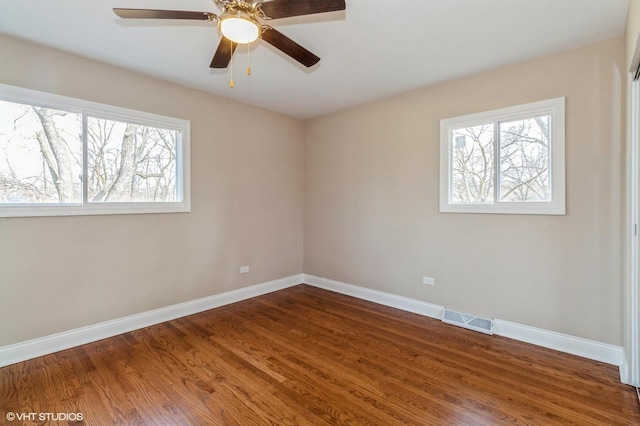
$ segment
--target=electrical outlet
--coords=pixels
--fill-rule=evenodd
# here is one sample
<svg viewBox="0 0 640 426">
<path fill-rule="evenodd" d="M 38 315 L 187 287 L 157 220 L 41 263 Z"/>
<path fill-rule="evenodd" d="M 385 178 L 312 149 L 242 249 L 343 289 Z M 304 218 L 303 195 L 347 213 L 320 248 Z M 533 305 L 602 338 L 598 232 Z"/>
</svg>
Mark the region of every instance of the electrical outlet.
<svg viewBox="0 0 640 426">
<path fill-rule="evenodd" d="M 435 279 L 430 277 L 423 276 L 423 284 L 428 285 L 434 286 L 435 284 Z"/>
<path fill-rule="evenodd" d="M 249 266 L 244 266 L 240 267 L 240 272 L 241 274 L 248 273 L 250 269 L 249 270 Z"/>
</svg>

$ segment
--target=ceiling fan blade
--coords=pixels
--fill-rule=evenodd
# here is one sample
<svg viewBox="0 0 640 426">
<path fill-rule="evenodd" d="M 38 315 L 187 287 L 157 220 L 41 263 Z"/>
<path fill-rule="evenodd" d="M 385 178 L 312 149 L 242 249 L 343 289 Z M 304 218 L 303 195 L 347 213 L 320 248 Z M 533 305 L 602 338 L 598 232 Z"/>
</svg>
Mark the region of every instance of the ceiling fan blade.
<svg viewBox="0 0 640 426">
<path fill-rule="evenodd" d="M 174 10 L 165 10 L 137 9 L 114 8 L 113 10 L 116 15 L 122 18 L 129 19 L 179 19 L 202 20 L 207 20 L 212 21 L 217 19 L 217 15 L 207 12 L 182 11 Z"/>
<path fill-rule="evenodd" d="M 237 44 L 229 40 L 224 37 L 222 37 L 211 63 L 209 68 L 225 68 L 227 67 L 236 48 Z"/>
<path fill-rule="evenodd" d="M 259 9 L 263 12 L 267 19 L 276 19 L 288 17 L 321 13 L 334 11 L 345 10 L 345 0 L 271 0 L 273 1 L 264 2 L 257 5 Z"/>
<path fill-rule="evenodd" d="M 289 56 L 307 67 L 310 67 L 316 64 L 320 59 L 320 58 L 283 34 L 269 26 L 263 26 L 261 38 L 265 41 Z"/>
</svg>

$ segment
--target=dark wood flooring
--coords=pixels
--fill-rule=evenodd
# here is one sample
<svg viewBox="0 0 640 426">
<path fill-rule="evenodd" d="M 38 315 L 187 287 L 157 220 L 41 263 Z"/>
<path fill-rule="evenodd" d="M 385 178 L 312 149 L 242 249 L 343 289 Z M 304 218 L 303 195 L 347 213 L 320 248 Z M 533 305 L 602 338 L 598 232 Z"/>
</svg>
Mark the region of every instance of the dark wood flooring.
<svg viewBox="0 0 640 426">
<path fill-rule="evenodd" d="M 81 413 L 86 425 L 132 424 L 239 425 L 543 425 L 564 424 L 587 425 L 640 425 L 640 411 L 635 389 L 620 383 L 616 367 L 502 338 L 469 331 L 434 320 L 308 286 L 299 286 L 13 365 L 0 369 L 0 423 L 15 425 L 24 422 L 6 420 L 6 413 Z M 37 419 L 23 424 L 44 424 Z"/>
</svg>

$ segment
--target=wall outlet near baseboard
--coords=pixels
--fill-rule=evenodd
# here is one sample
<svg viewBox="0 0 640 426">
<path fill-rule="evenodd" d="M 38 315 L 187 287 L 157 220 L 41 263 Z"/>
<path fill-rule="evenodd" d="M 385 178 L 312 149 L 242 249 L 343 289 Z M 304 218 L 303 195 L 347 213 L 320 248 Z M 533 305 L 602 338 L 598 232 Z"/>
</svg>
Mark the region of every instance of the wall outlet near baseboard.
<svg viewBox="0 0 640 426">
<path fill-rule="evenodd" d="M 423 276 L 423 284 L 428 285 L 434 286 L 435 284 L 435 279 L 431 277 L 429 277 Z"/>
<path fill-rule="evenodd" d="M 248 273 L 250 270 L 249 266 L 243 266 L 241 267 L 240 268 L 240 272 L 241 274 Z"/>
</svg>

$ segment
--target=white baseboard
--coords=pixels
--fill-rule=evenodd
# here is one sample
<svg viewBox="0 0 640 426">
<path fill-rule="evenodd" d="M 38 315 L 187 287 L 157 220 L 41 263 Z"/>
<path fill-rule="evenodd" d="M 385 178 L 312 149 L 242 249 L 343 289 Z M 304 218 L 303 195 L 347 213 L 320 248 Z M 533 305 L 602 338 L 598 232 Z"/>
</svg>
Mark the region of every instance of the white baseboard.
<svg viewBox="0 0 640 426">
<path fill-rule="evenodd" d="M 443 306 L 438 305 L 388 293 L 328 279 L 306 274 L 303 274 L 304 283 L 320 288 L 351 296 L 383 305 L 414 313 L 433 318 L 441 319 L 444 310 Z"/>
<path fill-rule="evenodd" d="M 494 334 L 579 356 L 617 366 L 620 368 L 621 382 L 625 372 L 624 348 L 617 346 L 541 329 L 507 321 L 494 319 Z M 433 304 L 341 282 L 306 274 L 303 274 L 304 282 L 310 285 L 388 306 L 434 318 L 441 319 L 444 310 L 443 306 Z"/>
<path fill-rule="evenodd" d="M 288 277 L 210 296 L 149 311 L 88 326 L 6 346 L 0 348 L 0 367 L 12 364 L 77 346 L 117 335 L 178 318 L 240 301 L 297 285 L 303 282 L 303 275 L 299 274 Z"/>
<path fill-rule="evenodd" d="M 626 356 L 624 356 L 623 362 L 619 367 L 620 379 L 621 383 L 630 385 L 636 387 L 638 387 L 636 385 L 629 380 L 629 368 Z M 623 356 L 625 352 L 623 347 L 623 349 Z"/>
<path fill-rule="evenodd" d="M 304 283 L 317 287 L 387 306 L 441 320 L 444 309 L 443 306 L 337 281 L 306 274 L 299 274 L 288 277 L 243 288 L 117 319 L 11 345 L 0 347 L 0 367 L 34 358 L 156 324 L 251 298 Z M 598 361 L 618 366 L 620 370 L 621 382 L 626 383 L 626 366 L 623 347 L 616 346 L 507 321 L 494 319 L 494 332 L 498 335 Z"/>
<path fill-rule="evenodd" d="M 624 349 L 621 347 L 573 336 L 546 330 L 525 325 L 502 320 L 494 319 L 494 328 L 495 334 L 544 347 L 617 366 L 621 368 L 621 377 L 624 369 Z"/>
</svg>

